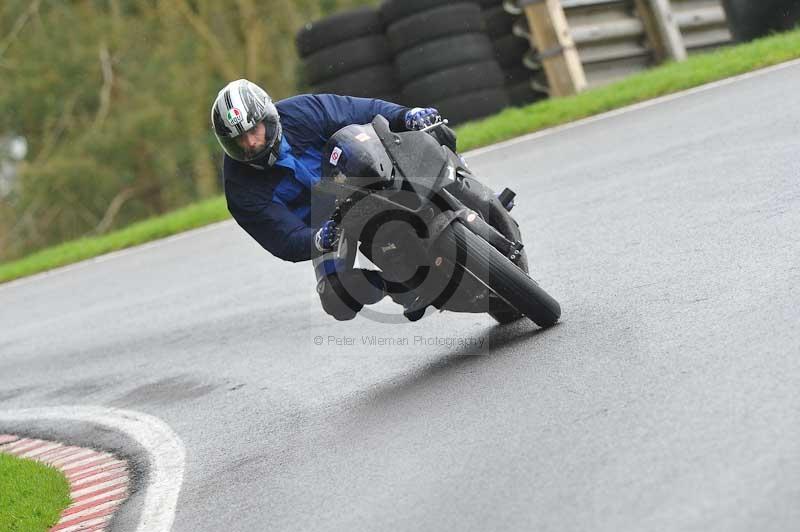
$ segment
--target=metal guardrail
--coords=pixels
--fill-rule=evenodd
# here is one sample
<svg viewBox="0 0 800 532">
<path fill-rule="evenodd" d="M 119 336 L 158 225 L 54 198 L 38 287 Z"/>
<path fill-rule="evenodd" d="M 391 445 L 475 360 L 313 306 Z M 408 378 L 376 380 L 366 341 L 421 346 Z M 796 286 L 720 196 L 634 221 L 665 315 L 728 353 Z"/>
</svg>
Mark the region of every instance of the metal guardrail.
<svg viewBox="0 0 800 532">
<path fill-rule="evenodd" d="M 634 0 L 561 0 L 565 15 L 590 87 L 602 85 L 656 65 L 655 51 L 648 38 L 644 21 L 639 17 Z M 670 0 L 671 8 L 685 46 L 690 54 L 729 44 L 733 41 L 721 0 Z M 514 24 L 513 34 L 524 39 L 529 39 L 528 21 L 514 0 L 507 0 L 504 4 L 507 11 L 518 16 Z M 526 67 L 533 69 L 542 68 L 533 49 L 524 60 Z"/>
</svg>

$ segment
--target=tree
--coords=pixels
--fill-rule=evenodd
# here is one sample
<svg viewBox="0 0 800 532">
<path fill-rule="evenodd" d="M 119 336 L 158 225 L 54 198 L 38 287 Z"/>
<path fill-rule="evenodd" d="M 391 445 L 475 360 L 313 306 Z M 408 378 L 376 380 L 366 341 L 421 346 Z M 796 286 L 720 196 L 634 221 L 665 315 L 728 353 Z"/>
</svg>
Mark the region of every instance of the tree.
<svg viewBox="0 0 800 532">
<path fill-rule="evenodd" d="M 297 62 L 293 35 L 304 23 L 336 9 L 367 3 L 359 0 L 233 0 L 229 2 L 198 0 L 6 0 L 0 4 L 0 74 L 4 82 L 0 97 L 0 118 L 0 135 L 22 135 L 29 143 L 28 157 L 19 168 L 19 181 L 12 194 L 0 200 L 0 261 L 9 260 L 36 249 L 76 237 L 101 233 L 218 193 L 220 152 L 208 125 L 210 104 L 219 89 L 232 79 L 245 77 L 265 86 L 276 99 L 295 93 Z"/>
</svg>

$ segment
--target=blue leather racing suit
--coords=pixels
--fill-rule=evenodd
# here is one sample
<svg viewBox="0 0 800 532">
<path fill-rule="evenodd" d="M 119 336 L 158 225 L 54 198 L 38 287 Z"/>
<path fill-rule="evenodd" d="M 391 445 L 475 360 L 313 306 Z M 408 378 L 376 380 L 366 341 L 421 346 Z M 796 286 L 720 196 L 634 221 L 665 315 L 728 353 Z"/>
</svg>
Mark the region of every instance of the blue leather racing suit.
<svg viewBox="0 0 800 532">
<path fill-rule="evenodd" d="M 323 94 L 294 96 L 276 103 L 283 131 L 279 158 L 271 168 L 261 161 L 242 163 L 225 155 L 223 171 L 224 190 L 229 211 L 238 224 L 265 249 L 275 256 L 286 261 L 299 262 L 313 259 L 318 283 L 317 287 L 324 309 L 338 319 L 351 319 L 363 304 L 369 304 L 383 296 L 380 275 L 368 270 L 334 273 L 314 245 L 314 234 L 333 212 L 335 199 L 311 192 L 321 176 L 322 152 L 329 138 L 346 125 L 370 123 L 378 114 L 387 118 L 395 131 L 405 131 L 405 115 L 409 108 L 380 100 Z M 354 275 L 363 280 L 361 294 L 343 293 L 341 279 L 343 275 Z"/>
</svg>

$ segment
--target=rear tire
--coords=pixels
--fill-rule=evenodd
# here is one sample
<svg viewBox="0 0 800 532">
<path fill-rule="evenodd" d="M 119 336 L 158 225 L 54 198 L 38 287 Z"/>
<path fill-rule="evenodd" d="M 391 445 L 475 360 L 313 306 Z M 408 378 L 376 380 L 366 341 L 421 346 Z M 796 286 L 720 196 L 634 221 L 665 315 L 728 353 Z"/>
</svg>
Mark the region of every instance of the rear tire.
<svg viewBox="0 0 800 532">
<path fill-rule="evenodd" d="M 392 58 L 386 38 L 381 35 L 377 35 L 346 41 L 319 51 L 307 57 L 304 62 L 306 78 L 309 84 L 318 85 L 323 82 L 332 80 L 355 71 L 375 65 L 387 64 Z"/>
<path fill-rule="evenodd" d="M 469 33 L 480 33 L 484 31 L 484 23 L 480 9 L 476 4 L 465 2 L 440 7 L 417 13 L 392 23 L 386 30 L 386 35 L 395 54 L 399 54 L 403 51 L 428 41 L 454 35 Z"/>
<path fill-rule="evenodd" d="M 541 91 L 535 90 L 530 82 L 522 82 L 507 87 L 510 104 L 515 107 L 524 106 L 537 101 L 547 98 L 547 94 Z"/>
<path fill-rule="evenodd" d="M 492 43 L 484 33 L 466 33 L 461 35 L 442 38 L 430 41 L 408 49 L 399 54 L 395 58 L 395 74 L 399 81 L 404 84 L 427 74 L 465 64 L 491 60 L 493 56 Z"/>
<path fill-rule="evenodd" d="M 387 26 L 402 19 L 413 15 L 423 11 L 447 6 L 452 4 L 452 0 L 384 0 L 379 9 L 382 19 Z"/>
<path fill-rule="evenodd" d="M 513 307 L 543 328 L 552 326 L 559 320 L 561 313 L 560 305 L 523 271 L 487 242 L 473 233 L 460 220 L 453 223 L 440 237 L 441 246 L 446 250 L 458 249 L 459 260 L 465 263 L 458 265 L 486 286 Z"/>
<path fill-rule="evenodd" d="M 459 66 L 433 73 L 415 80 L 404 87 L 402 93 L 406 101 L 413 102 L 433 102 L 442 100 L 466 93 L 482 90 L 502 87 L 504 83 L 503 72 L 494 60 L 477 63 L 472 63 Z"/>
<path fill-rule="evenodd" d="M 492 40 L 511 34 L 514 22 L 514 17 L 506 12 L 502 6 L 497 6 L 483 11 L 483 16 L 486 28 L 486 32 Z"/>
<path fill-rule="evenodd" d="M 378 95 L 396 93 L 398 85 L 394 77 L 394 71 L 390 64 L 384 64 L 365 68 L 317 84 L 311 87 L 313 93 L 329 93 L 349 96 L 374 98 Z"/>
<path fill-rule="evenodd" d="M 311 22 L 307 24 L 296 33 L 296 44 L 299 55 L 303 58 L 307 57 L 317 52 L 342 42 L 372 35 L 379 35 L 383 33 L 383 23 L 377 10 L 372 7 L 361 7 L 335 14 L 322 20 Z"/>
<path fill-rule="evenodd" d="M 523 58 L 527 52 L 531 49 L 530 42 L 511 34 L 493 40 L 494 56 L 502 68 L 507 69 L 520 66 L 522 65 Z"/>
<path fill-rule="evenodd" d="M 795 0 L 761 0 L 757 2 L 753 0 L 723 0 L 723 6 L 726 12 L 729 25 L 736 40 L 740 42 L 748 41 L 768 34 L 772 31 L 778 31 L 790 29 L 796 24 L 800 15 L 800 10 Z"/>
<path fill-rule="evenodd" d="M 433 102 L 432 106 L 439 110 L 442 115 L 450 120 L 452 124 L 457 124 L 486 117 L 499 112 L 509 105 L 508 94 L 503 86 L 496 88 L 470 92 L 465 94 Z"/>
</svg>

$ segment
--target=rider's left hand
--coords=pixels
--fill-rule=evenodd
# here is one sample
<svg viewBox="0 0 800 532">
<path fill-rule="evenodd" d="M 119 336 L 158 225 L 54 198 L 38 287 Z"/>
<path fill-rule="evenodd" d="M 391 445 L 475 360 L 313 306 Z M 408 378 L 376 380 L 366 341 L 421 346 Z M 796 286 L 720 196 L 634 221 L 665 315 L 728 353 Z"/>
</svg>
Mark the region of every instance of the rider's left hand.
<svg viewBox="0 0 800 532">
<path fill-rule="evenodd" d="M 443 120 L 437 109 L 433 108 L 413 108 L 406 113 L 405 118 L 405 125 L 408 130 L 420 130 L 430 126 L 437 122 Z"/>
<path fill-rule="evenodd" d="M 315 246 L 322 254 L 333 250 L 338 243 L 339 237 L 339 228 L 335 220 L 328 220 L 315 234 L 314 240 Z"/>
</svg>

